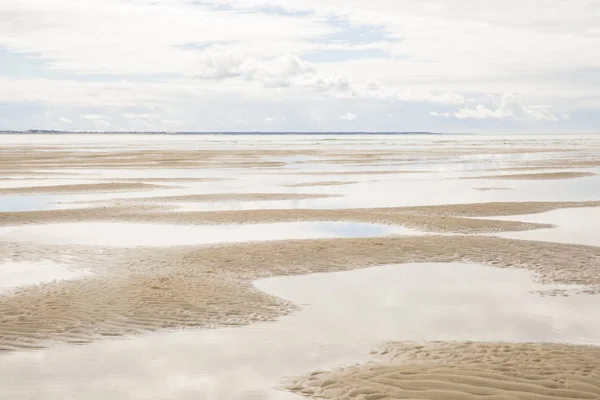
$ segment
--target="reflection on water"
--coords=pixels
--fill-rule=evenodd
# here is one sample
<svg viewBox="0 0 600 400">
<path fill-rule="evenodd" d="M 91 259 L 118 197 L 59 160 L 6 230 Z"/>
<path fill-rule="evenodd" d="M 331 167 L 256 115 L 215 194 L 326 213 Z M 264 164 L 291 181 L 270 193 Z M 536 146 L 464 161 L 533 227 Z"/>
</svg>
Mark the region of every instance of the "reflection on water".
<svg viewBox="0 0 600 400">
<path fill-rule="evenodd" d="M 167 246 L 224 243 L 252 241 L 353 237 L 370 237 L 397 234 L 402 235 L 420 235 L 419 231 L 397 226 L 362 223 L 342 222 L 320 222 L 303 222 L 231 225 L 182 225 L 127 223 L 70 223 L 4 227 L 0 228 L 0 240 L 15 242 L 28 242 L 52 244 L 74 244 L 116 246 Z"/>
<path fill-rule="evenodd" d="M 85 271 L 81 270 L 75 270 L 66 266 L 47 261 L 39 262 L 19 262 L 5 261 L 0 263 L 0 294 L 8 291 L 8 289 L 51 282 L 59 280 L 67 280 L 81 278 L 89 274 Z"/>
<path fill-rule="evenodd" d="M 17 212 L 36 211 L 49 210 L 68 209 L 83 208 L 87 205 L 79 204 L 75 204 L 61 203 L 60 200 L 64 198 L 64 196 L 54 195 L 34 195 L 12 196 L 4 196 L 0 195 L 0 212 Z"/>
<path fill-rule="evenodd" d="M 498 233 L 497 236 L 518 239 L 555 242 L 596 246 L 600 246 L 600 208 L 575 208 L 571 209 L 560 209 L 538 214 L 504 217 L 497 217 L 493 219 L 502 220 L 517 220 L 527 222 L 550 224 L 555 225 L 554 228 L 517 232 Z"/>
<path fill-rule="evenodd" d="M 0 357 L 1 394 L 15 400 L 43 398 L 53 400 L 69 398 L 102 399 L 301 399 L 275 389 L 287 378 L 318 370 L 365 361 L 369 350 L 379 342 L 390 340 L 447 340 L 536 341 L 600 344 L 600 320 L 596 317 L 600 301 L 597 296 L 542 297 L 530 291 L 549 287 L 532 283 L 530 273 L 522 270 L 502 269 L 469 264 L 448 263 L 392 265 L 348 272 L 268 279 L 255 282 L 259 289 L 302 305 L 302 309 L 275 322 L 255 324 L 245 327 L 198 331 L 163 332 L 125 339 L 104 341 L 82 346 L 61 345 L 42 351 L 9 353 Z"/>
</svg>

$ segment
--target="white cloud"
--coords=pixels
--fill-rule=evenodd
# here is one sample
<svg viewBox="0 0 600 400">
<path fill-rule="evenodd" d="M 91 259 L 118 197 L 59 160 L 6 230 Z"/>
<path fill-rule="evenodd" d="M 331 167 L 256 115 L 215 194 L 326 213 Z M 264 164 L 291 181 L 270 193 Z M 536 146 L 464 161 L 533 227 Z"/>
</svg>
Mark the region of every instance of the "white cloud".
<svg viewBox="0 0 600 400">
<path fill-rule="evenodd" d="M 131 113 L 124 113 L 123 116 L 124 118 L 129 120 L 142 119 L 151 119 L 154 117 L 150 114 L 146 113 L 139 114 Z"/>
<path fill-rule="evenodd" d="M 515 93 L 512 94 L 506 94 L 503 96 L 499 107 L 490 109 L 482 104 L 478 104 L 474 107 L 469 107 L 463 108 L 456 112 L 450 113 L 449 112 L 439 113 L 434 111 L 429 113 L 430 116 L 443 117 L 454 117 L 458 119 L 502 119 L 509 118 L 523 120 L 554 121 L 560 120 L 555 114 L 551 112 L 550 107 L 546 106 L 525 106 L 519 96 Z"/>
<path fill-rule="evenodd" d="M 264 126 L 254 105 L 259 99 L 279 104 L 278 116 L 297 111 L 307 125 L 325 126 L 332 121 L 344 125 L 336 116 L 348 109 L 374 109 L 395 102 L 418 103 L 394 108 L 394 114 L 403 120 L 457 127 L 471 119 L 495 121 L 491 126 L 515 119 L 534 127 L 536 121 L 568 121 L 573 116 L 572 126 L 598 126 L 596 121 L 575 118 L 600 104 L 600 82 L 597 78 L 600 42 L 595 15 L 600 8 L 597 0 L 506 0 L 490 8 L 488 2 L 466 0 L 458 4 L 441 0 L 378 0 L 371 2 L 355 0 L 229 0 L 225 3 L 215 0 L 197 2 L 189 0 L 7 0 L 0 3 L 0 50 L 9 52 L 8 63 L 3 62 L 0 80 L 0 101 L 13 105 L 36 104 L 37 110 L 58 107 L 51 123 L 66 124 L 56 116 L 85 114 L 92 110 L 110 109 L 110 127 L 160 129 L 177 126 L 164 121 L 176 121 L 200 128 L 212 101 L 247 117 L 223 119 L 231 129 L 243 125 L 252 130 L 252 122 Z M 526 102 L 511 96 L 494 101 L 485 96 L 508 91 L 521 93 Z M 431 107 L 420 102 L 454 106 L 452 113 L 448 107 L 426 118 Z M 180 111 L 173 113 L 135 113 L 130 110 L 160 110 L 164 107 Z M 73 118 L 72 129 L 93 124 L 91 120 Z M 375 113 L 361 112 L 361 122 L 375 122 Z M 0 115 L 7 126 L 19 116 Z M 274 10 L 303 11 L 292 16 Z M 313 115 L 312 104 L 317 104 L 321 115 Z M 289 125 L 301 124 L 299 116 Z"/>
<path fill-rule="evenodd" d="M 73 121 L 65 117 L 62 117 L 59 119 L 61 123 L 71 124 L 72 122 Z"/>
<path fill-rule="evenodd" d="M 357 117 L 358 116 L 350 112 L 347 112 L 347 113 L 340 115 L 340 119 L 351 121 L 356 119 Z"/>
<path fill-rule="evenodd" d="M 81 114 L 80 117 L 80 119 L 84 120 L 95 121 L 104 121 L 110 119 L 109 117 L 99 114 Z"/>
</svg>

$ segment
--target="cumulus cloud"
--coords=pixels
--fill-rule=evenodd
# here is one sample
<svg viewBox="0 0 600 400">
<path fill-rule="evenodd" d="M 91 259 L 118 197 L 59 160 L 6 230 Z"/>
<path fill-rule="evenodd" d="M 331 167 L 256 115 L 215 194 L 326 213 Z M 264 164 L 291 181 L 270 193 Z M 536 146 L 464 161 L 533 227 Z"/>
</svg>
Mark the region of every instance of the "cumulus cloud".
<svg viewBox="0 0 600 400">
<path fill-rule="evenodd" d="M 336 72 L 329 74 L 321 74 L 314 65 L 292 54 L 286 54 L 279 57 L 267 59 L 260 59 L 245 55 L 239 52 L 232 52 L 219 45 L 215 45 L 206 50 L 197 70 L 189 76 L 206 80 L 222 80 L 236 78 L 248 81 L 255 81 L 269 88 L 307 88 L 322 91 L 347 91 L 353 87 L 348 76 L 342 72 Z"/>
<path fill-rule="evenodd" d="M 59 119 L 61 123 L 71 124 L 72 122 L 73 121 L 65 117 L 62 117 Z"/>
<path fill-rule="evenodd" d="M 340 115 L 340 119 L 345 120 L 351 121 L 356 119 L 357 117 L 358 116 L 350 112 L 347 112 L 347 113 Z"/>
<path fill-rule="evenodd" d="M 220 45 L 215 45 L 205 50 L 203 60 L 199 65 L 197 71 L 191 74 L 192 77 L 204 80 L 215 80 L 238 79 L 256 82 L 268 88 L 296 88 L 313 90 L 317 92 L 328 93 L 341 98 L 360 98 L 401 101 L 406 102 L 429 102 L 442 104 L 459 105 L 465 104 L 465 99 L 463 95 L 451 92 L 443 92 L 435 93 L 426 91 L 410 90 L 399 90 L 387 87 L 381 82 L 373 78 L 368 79 L 362 84 L 353 81 L 344 71 L 336 70 L 324 73 L 314 64 L 306 61 L 297 56 L 291 54 L 269 59 L 259 59 L 237 52 L 233 52 Z"/>
<path fill-rule="evenodd" d="M 551 1 L 541 14 L 534 0 L 526 7 L 519 1 L 500 2 L 493 9 L 481 1 L 465 0 L 469 13 L 445 0 L 353 2 L 351 7 L 339 0 L 229 0 L 224 8 L 218 1 L 162 0 L 98 0 L 76 1 L 54 0 L 9 0 L 0 3 L 0 14 L 10 17 L 0 19 L 0 49 L 8 53 L 9 67 L 0 78 L 0 101 L 10 104 L 0 116 L 3 125 L 15 125 L 14 121 L 29 120 L 42 109 L 56 110 L 47 124 L 68 124 L 59 119 L 64 111 L 73 121 L 69 128 L 93 126 L 94 119 L 78 118 L 79 113 L 94 112 L 110 115 L 113 119 L 96 119 L 117 126 L 157 129 L 181 117 L 190 126 L 208 128 L 207 116 L 216 106 L 244 116 L 245 127 L 264 126 L 264 110 L 256 106 L 261 100 L 276 106 L 266 108 L 277 115 L 296 115 L 289 129 L 303 129 L 317 123 L 310 110 L 314 103 L 325 118 L 322 129 L 335 129 L 334 122 L 348 128 L 339 118 L 339 99 L 344 99 L 344 109 L 387 109 L 383 102 L 405 102 L 439 104 L 447 106 L 429 114 L 438 121 L 422 120 L 432 108 L 429 104 L 416 104 L 395 108 L 393 113 L 413 127 L 426 123 L 448 124 L 443 118 L 453 118 L 452 127 L 467 126 L 470 120 L 490 121 L 495 130 L 501 121 L 524 120 L 537 129 L 536 121 L 569 121 L 568 109 L 574 115 L 593 115 L 570 125 L 573 129 L 592 130 L 598 123 L 595 112 L 600 92 L 596 71 L 600 62 L 599 39 L 593 12 L 582 13 L 594 0 Z M 507 89 L 521 92 L 527 101 L 509 97 L 496 100 L 484 97 L 486 93 L 501 93 Z M 169 107 L 177 113 L 153 117 L 128 111 Z M 223 118 L 219 129 L 239 129 L 237 117 Z M 377 124 L 382 122 L 366 111 L 360 121 Z M 30 111 L 26 104 L 36 104 L 37 111 Z M 16 107 L 26 111 L 19 113 L 9 112 Z M 533 104 L 551 104 L 553 108 Z"/>
<path fill-rule="evenodd" d="M 567 119 L 570 117 L 565 114 L 566 118 L 556 116 L 548 106 L 525 106 L 517 93 L 503 95 L 500 105 L 496 108 L 488 108 L 482 104 L 478 104 L 473 107 L 465 107 L 456 112 L 449 112 L 439 113 L 434 111 L 429 113 L 430 116 L 443 117 L 453 117 L 459 119 L 477 119 L 481 120 L 488 119 L 502 119 L 509 118 L 521 120 L 526 120 L 549 121 L 555 122 L 561 119 Z"/>
</svg>

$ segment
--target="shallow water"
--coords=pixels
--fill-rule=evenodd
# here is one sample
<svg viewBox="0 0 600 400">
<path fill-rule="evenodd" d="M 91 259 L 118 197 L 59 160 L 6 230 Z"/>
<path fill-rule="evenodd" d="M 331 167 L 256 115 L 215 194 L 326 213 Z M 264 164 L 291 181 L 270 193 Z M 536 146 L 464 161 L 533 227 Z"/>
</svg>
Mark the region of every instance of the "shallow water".
<svg viewBox="0 0 600 400">
<path fill-rule="evenodd" d="M 65 265 L 47 261 L 35 262 L 24 262 L 0 261 L 0 294 L 8 292 L 12 289 L 19 287 L 42 284 L 60 280 L 67 280 L 83 278 L 90 274 L 84 270 L 76 270 Z"/>
<path fill-rule="evenodd" d="M 367 237 L 390 235 L 419 235 L 423 233 L 406 227 L 376 224 L 343 222 L 305 222 L 229 225 L 178 225 L 160 224 L 93 222 L 91 223 L 68 223 L 4 227 L 0 228 L 0 241 L 54 244 L 69 244 L 130 247 L 135 246 L 158 246 L 195 245 L 254 241 L 324 238 Z"/>
<path fill-rule="evenodd" d="M 33 195 L 11 196 L 0 196 L 0 212 L 16 212 L 39 211 L 48 210 L 71 209 L 84 208 L 90 205 L 71 203 L 61 203 L 65 196 L 55 195 Z"/>
<path fill-rule="evenodd" d="M 594 207 L 592 208 L 578 208 L 554 210 L 549 212 L 536 214 L 505 217 L 497 217 L 492 219 L 505 220 L 517 220 L 527 222 L 550 224 L 557 226 L 553 228 L 518 232 L 508 232 L 496 234 L 498 236 L 517 239 L 577 244 L 596 246 L 600 246 L 600 207 Z"/>
<path fill-rule="evenodd" d="M 0 357 L 0 393 L 14 400 L 32 399 L 61 400 L 66 398 L 107 399 L 220 399 L 301 399 L 276 389 L 288 378 L 318 370 L 365 361 L 372 347 L 386 340 L 442 340 L 545 341 L 600 345 L 600 320 L 596 317 L 600 301 L 597 296 L 543 297 L 530 291 L 550 287 L 535 284 L 527 271 L 456 263 L 438 264 L 432 263 L 383 266 L 356 271 L 269 279 L 255 282 L 259 289 L 302 305 L 302 309 L 275 322 L 255 324 L 245 327 L 198 331 L 163 332 L 128 338 L 102 341 L 83 346 L 60 345 L 46 350 L 9 353 Z"/>
</svg>

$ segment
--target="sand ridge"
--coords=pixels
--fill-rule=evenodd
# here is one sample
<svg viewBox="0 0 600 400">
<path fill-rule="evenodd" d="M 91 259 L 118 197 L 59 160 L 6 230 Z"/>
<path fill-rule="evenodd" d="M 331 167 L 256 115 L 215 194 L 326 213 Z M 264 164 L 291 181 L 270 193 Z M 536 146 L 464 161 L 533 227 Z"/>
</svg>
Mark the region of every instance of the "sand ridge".
<svg viewBox="0 0 600 400">
<path fill-rule="evenodd" d="M 411 212 L 429 215 L 435 215 L 475 217 L 506 216 L 532 214 L 541 213 L 559 209 L 593 207 L 600 207 L 600 201 L 585 201 L 583 202 L 494 202 L 482 203 L 460 204 L 451 204 L 435 206 L 427 206 L 407 207 L 403 208 L 403 212 Z"/>
<path fill-rule="evenodd" d="M 356 181 L 317 181 L 313 182 L 308 182 L 285 185 L 282 186 L 286 187 L 291 187 L 293 188 L 304 187 L 329 186 L 340 186 L 352 184 L 357 183 Z"/>
<path fill-rule="evenodd" d="M 488 176 L 468 177 L 464 177 L 459 179 L 490 179 L 523 180 L 548 180 L 569 179 L 576 178 L 594 176 L 598 174 L 587 172 L 553 172 L 551 173 L 544 173 L 522 174 L 493 175 Z"/>
<path fill-rule="evenodd" d="M 164 329 L 189 327 L 206 328 L 247 324 L 257 321 L 272 320 L 294 309 L 294 305 L 257 291 L 251 281 L 262 278 L 348 270 L 380 265 L 414 262 L 472 262 L 500 267 L 523 268 L 534 272 L 541 282 L 586 285 L 586 292 L 595 293 L 600 287 L 600 248 L 595 247 L 526 241 L 489 237 L 449 236 L 407 236 L 354 239 L 297 240 L 210 246 L 183 246 L 164 249 L 147 248 L 117 249 L 80 246 L 47 246 L 0 243 L 0 258 L 9 258 L 15 261 L 36 256 L 50 259 L 67 254 L 94 274 L 90 278 L 22 288 L 9 296 L 0 296 L 0 349 L 8 350 L 46 345 L 48 340 L 84 342 L 101 338 Z"/>
<path fill-rule="evenodd" d="M 478 398 L 523 400 L 588 399 L 600 399 L 600 347 L 539 343 L 432 342 L 428 343 L 388 343 L 376 351 L 374 362 L 327 372 L 315 372 L 288 385 L 290 391 L 312 398 L 349 400 L 354 399 L 397 399 L 466 400 Z"/>
<path fill-rule="evenodd" d="M 273 210 L 269 209 L 222 211 L 177 211 L 168 206 L 140 205 L 142 206 L 121 206 L 78 209 L 13 212 L 0 212 L 0 226 L 19 225 L 37 223 L 79 222 L 92 221 L 162 223 L 195 225 L 193 224 L 237 224 L 308 221 L 342 221 L 399 225 L 423 231 L 434 232 L 473 234 L 474 233 L 491 233 L 549 228 L 553 225 L 515 221 L 508 221 L 464 218 L 450 216 L 421 214 L 413 212 L 403 212 L 403 208 L 369 209 L 345 209 L 329 210 L 307 209 L 283 209 Z"/>
<path fill-rule="evenodd" d="M 76 184 L 68 185 L 36 186 L 9 188 L 0 188 L 0 194 L 5 195 L 23 195 L 46 194 L 66 194 L 89 193 L 98 193 L 147 190 L 173 188 L 173 186 L 168 186 L 144 183 L 111 182 L 111 183 Z"/>
<path fill-rule="evenodd" d="M 112 204 L 116 202 L 121 204 L 142 203 L 156 203 L 167 202 L 171 203 L 188 202 L 222 202 L 231 201 L 240 202 L 263 201 L 281 201 L 298 200 L 319 199 L 336 197 L 340 197 L 343 195 L 333 194 L 295 193 L 210 193 L 206 194 L 198 194 L 174 196 L 143 197 L 139 198 L 116 198 L 108 201 L 104 200 L 77 202 L 88 204 Z"/>
<path fill-rule="evenodd" d="M 533 214 L 564 208 L 599 207 L 600 201 L 588 201 L 586 202 L 505 202 L 387 208 L 321 210 L 317 209 L 281 209 L 218 211 L 174 211 L 173 207 L 153 205 L 125 206 L 114 206 L 80 209 L 13 212 L 0 212 L 0 226 L 46 223 L 98 221 L 190 224 L 234 224 L 305 221 L 345 221 L 401 225 L 424 231 L 449 233 L 489 233 L 548 228 L 553 225 L 512 221 L 465 218 Z"/>
</svg>

